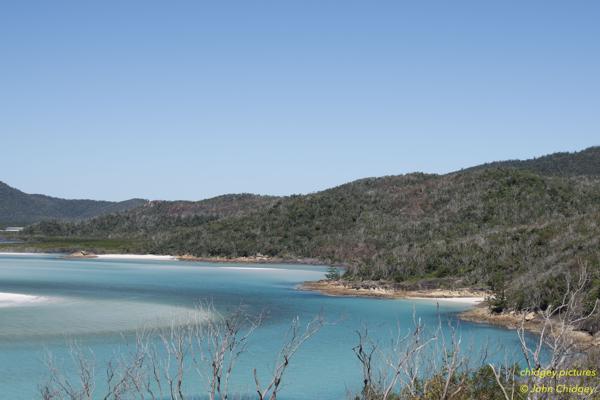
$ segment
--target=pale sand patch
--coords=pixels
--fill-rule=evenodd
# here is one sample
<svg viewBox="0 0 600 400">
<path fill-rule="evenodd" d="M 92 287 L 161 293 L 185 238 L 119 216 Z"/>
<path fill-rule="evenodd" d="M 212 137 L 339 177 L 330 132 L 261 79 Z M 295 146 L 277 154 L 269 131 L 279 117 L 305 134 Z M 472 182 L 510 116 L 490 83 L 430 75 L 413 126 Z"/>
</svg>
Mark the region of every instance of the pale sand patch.
<svg viewBox="0 0 600 400">
<path fill-rule="evenodd" d="M 46 297 L 29 295 L 13 293 L 6 293 L 0 292 L 0 308 L 4 307 L 8 307 L 43 302 L 49 300 Z"/>
<path fill-rule="evenodd" d="M 439 302 L 469 304 L 475 305 L 485 301 L 485 297 L 407 297 L 407 299 L 423 300 Z"/>
<path fill-rule="evenodd" d="M 143 255 L 131 254 L 100 254 L 95 257 L 101 259 L 122 259 L 145 260 L 176 260 L 176 256 L 166 255 L 159 255 L 147 254 Z"/>
</svg>

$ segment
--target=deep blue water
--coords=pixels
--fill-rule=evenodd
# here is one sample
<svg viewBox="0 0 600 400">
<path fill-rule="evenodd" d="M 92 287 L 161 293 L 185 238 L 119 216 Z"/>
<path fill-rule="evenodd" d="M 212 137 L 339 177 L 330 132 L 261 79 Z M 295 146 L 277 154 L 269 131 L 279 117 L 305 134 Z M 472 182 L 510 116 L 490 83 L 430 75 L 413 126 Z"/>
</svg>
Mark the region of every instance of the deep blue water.
<svg viewBox="0 0 600 400">
<path fill-rule="evenodd" d="M 67 341 L 75 340 L 83 347 L 92 349 L 98 367 L 113 357 L 131 340 L 136 329 L 142 326 L 167 326 L 177 314 L 192 309 L 200 303 L 210 301 L 220 313 L 227 313 L 242 305 L 246 312 L 254 315 L 263 312 L 266 316 L 261 326 L 252 334 L 247 354 L 243 355 L 235 370 L 233 386 L 238 393 L 254 393 L 252 369 L 256 367 L 263 376 L 272 369 L 275 356 L 292 319 L 298 315 L 304 323 L 322 311 L 328 322 L 298 353 L 284 379 L 285 384 L 279 398 L 285 400 L 313 399 L 334 400 L 346 398 L 347 391 L 358 391 L 360 387 L 360 367 L 351 349 L 357 344 L 356 331 L 367 325 L 373 338 L 384 346 L 399 328 L 408 331 L 412 325 L 413 312 L 432 330 L 440 320 L 456 323 L 455 314 L 469 306 L 419 301 L 331 297 L 294 289 L 300 282 L 323 278 L 325 267 L 298 265 L 242 265 L 154 261 L 64 260 L 55 256 L 0 256 L 0 291 L 47 297 L 47 301 L 11 307 L 0 308 L 0 392 L 3 398 L 29 400 L 37 397 L 38 384 L 43 383 L 48 374 L 43 361 L 48 351 L 57 360 L 68 360 Z M 484 345 L 488 347 L 489 359 L 517 359 L 518 341 L 515 332 L 484 325 L 463 322 L 457 327 L 466 353 L 476 364 L 480 359 Z M 200 383 L 194 381 L 189 393 L 202 394 Z"/>
</svg>

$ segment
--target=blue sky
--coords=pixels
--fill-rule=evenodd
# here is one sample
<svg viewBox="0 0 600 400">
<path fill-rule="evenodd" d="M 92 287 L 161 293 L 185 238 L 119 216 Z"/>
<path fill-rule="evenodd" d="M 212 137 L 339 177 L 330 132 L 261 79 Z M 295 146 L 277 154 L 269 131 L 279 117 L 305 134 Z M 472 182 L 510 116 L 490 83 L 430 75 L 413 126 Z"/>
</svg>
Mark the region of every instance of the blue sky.
<svg viewBox="0 0 600 400">
<path fill-rule="evenodd" d="M 308 193 L 359 178 L 420 171 L 442 173 L 492 160 L 526 158 L 558 151 L 574 151 L 600 143 L 600 2 L 594 1 L 288 1 L 36 1 L 23 0 L 0 4 L 0 180 L 25 191 L 72 198 L 121 199 L 140 197 L 156 199 L 200 199 L 234 191 L 273 194 Z"/>
</svg>

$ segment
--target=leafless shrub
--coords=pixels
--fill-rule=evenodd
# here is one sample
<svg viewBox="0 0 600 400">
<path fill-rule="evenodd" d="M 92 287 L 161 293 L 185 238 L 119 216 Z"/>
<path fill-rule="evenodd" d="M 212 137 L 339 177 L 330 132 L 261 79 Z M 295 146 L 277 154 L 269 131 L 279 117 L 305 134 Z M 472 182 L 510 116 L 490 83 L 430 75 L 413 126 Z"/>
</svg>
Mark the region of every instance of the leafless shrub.
<svg viewBox="0 0 600 400">
<path fill-rule="evenodd" d="M 262 386 L 258 377 L 257 368 L 253 370 L 254 379 L 259 400 L 276 400 L 279 391 L 281 387 L 283 376 L 287 369 L 292 358 L 304 343 L 318 332 L 324 324 L 324 319 L 322 315 L 319 315 L 312 320 L 302 329 L 298 316 L 292 320 L 290 328 L 288 332 L 286 340 L 277 357 L 274 368 L 271 375 L 271 380 L 266 383 L 266 385 Z"/>
<path fill-rule="evenodd" d="M 173 322 L 168 328 L 139 330 L 134 345 L 129 351 L 121 351 L 120 355 L 107 363 L 99 376 L 95 375 L 96 363 L 91 351 L 83 351 L 80 346 L 73 344 L 70 349 L 71 358 L 75 366 L 75 374 L 67 375 L 64 368 L 56 363 L 52 356 L 48 355 L 47 364 L 50 375 L 49 381 L 38 389 L 43 400 L 90 400 L 99 398 L 105 400 L 144 399 L 159 400 L 189 400 L 187 393 L 207 393 L 209 400 L 227 400 L 231 398 L 229 384 L 239 357 L 247 350 L 249 337 L 261 323 L 261 316 L 253 318 L 244 313 L 241 308 L 226 316 L 219 315 L 210 304 Z M 256 369 L 248 372 L 253 373 L 259 399 L 276 400 L 282 384 L 284 375 L 292 358 L 304 343 L 320 329 L 324 322 L 320 314 L 302 329 L 299 318 L 293 318 L 287 339 L 277 357 L 272 376 L 265 386 L 261 386 Z M 205 383 L 199 385 L 189 378 L 194 373 Z M 205 318 L 208 313 L 212 318 Z"/>
</svg>

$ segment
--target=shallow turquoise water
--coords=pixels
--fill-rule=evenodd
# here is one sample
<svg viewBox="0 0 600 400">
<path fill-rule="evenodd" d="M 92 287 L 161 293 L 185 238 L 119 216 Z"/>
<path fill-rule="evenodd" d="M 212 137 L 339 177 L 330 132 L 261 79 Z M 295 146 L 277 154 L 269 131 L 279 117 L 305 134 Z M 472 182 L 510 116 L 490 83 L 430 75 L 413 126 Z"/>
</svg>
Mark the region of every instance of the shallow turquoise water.
<svg viewBox="0 0 600 400">
<path fill-rule="evenodd" d="M 56 359 L 68 359 L 66 341 L 74 339 L 92 350 L 99 366 L 111 358 L 130 341 L 134 331 L 141 326 L 166 326 L 177 314 L 186 312 L 202 302 L 211 301 L 220 312 L 227 312 L 243 304 L 247 312 L 255 314 L 265 312 L 267 316 L 262 325 L 252 336 L 248 352 L 241 358 L 234 377 L 233 387 L 240 393 L 253 393 L 252 369 L 256 367 L 264 373 L 270 371 L 290 322 L 296 315 L 306 322 L 321 311 L 330 322 L 300 350 L 285 378 L 284 389 L 279 397 L 284 400 L 307 399 L 336 400 L 346 398 L 347 390 L 358 391 L 360 383 L 360 368 L 351 349 L 356 345 L 356 331 L 366 324 L 373 337 L 385 345 L 400 324 L 401 329 L 410 329 L 414 311 L 427 327 L 435 328 L 440 318 L 454 320 L 455 314 L 466 306 L 418 301 L 330 297 L 294 289 L 299 282 L 323 278 L 325 268 L 316 266 L 278 265 L 245 265 L 152 261 L 65 260 L 52 256 L 0 256 L 0 292 L 13 292 L 47 297 L 49 301 L 14 307 L 0 308 L 0 392 L 3 398 L 29 400 L 37 397 L 37 386 L 48 377 L 43 361 L 46 352 L 51 352 Z M 480 360 L 482 346 L 487 345 L 490 351 L 489 358 L 503 359 L 517 356 L 518 341 L 514 332 L 489 326 L 462 322 L 459 327 L 463 346 L 474 361 Z M 189 390 L 195 394 L 203 394 L 195 387 Z"/>
</svg>

